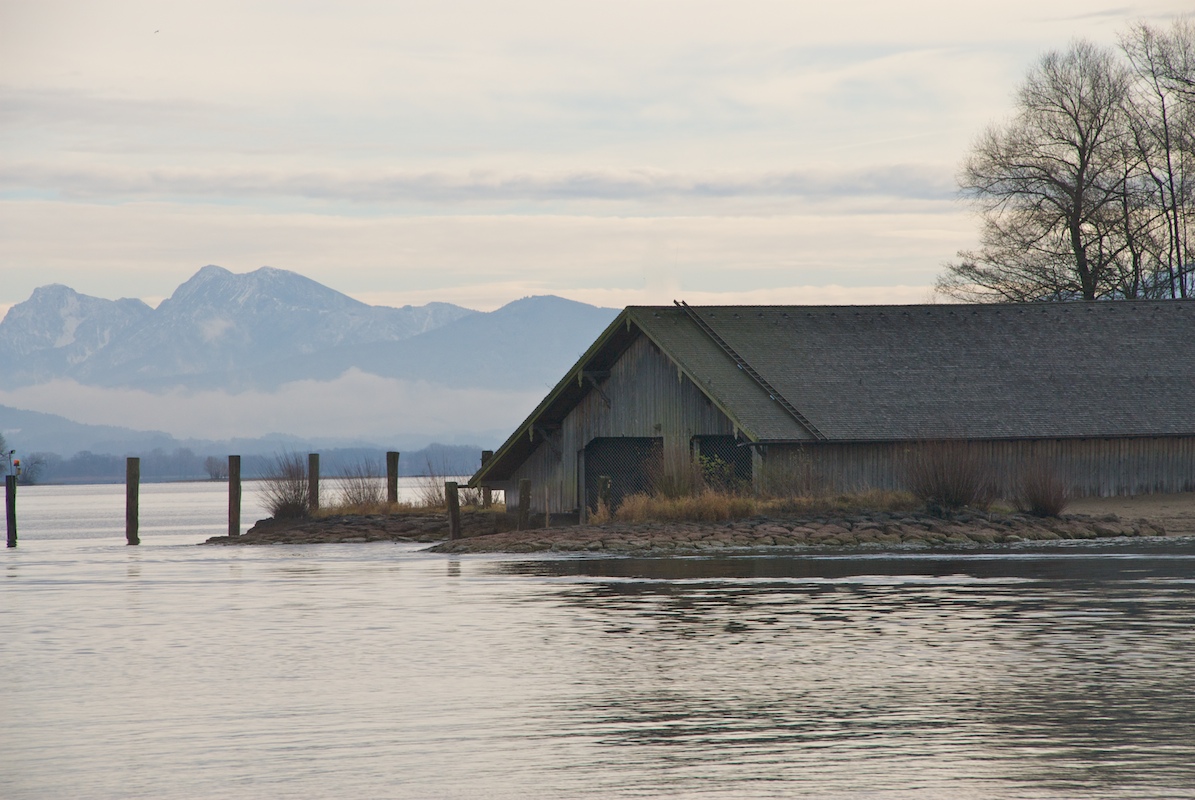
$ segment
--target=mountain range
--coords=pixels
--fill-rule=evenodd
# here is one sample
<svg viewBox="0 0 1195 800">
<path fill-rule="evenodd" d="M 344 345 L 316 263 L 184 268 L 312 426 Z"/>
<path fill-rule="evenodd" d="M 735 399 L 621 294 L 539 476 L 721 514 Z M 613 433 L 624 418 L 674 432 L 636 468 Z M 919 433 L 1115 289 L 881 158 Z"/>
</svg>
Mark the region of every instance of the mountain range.
<svg viewBox="0 0 1195 800">
<path fill-rule="evenodd" d="M 393 307 L 368 305 L 296 273 L 268 267 L 239 275 L 217 266 L 205 266 L 155 309 L 138 299 L 109 300 L 83 295 L 64 285 L 40 286 L 27 301 L 14 305 L 0 323 L 0 388 L 8 391 L 60 381 L 117 392 L 131 390 L 173 397 L 193 391 L 236 393 L 252 390 L 258 402 L 288 384 L 334 381 L 352 370 L 416 385 L 489 392 L 491 401 L 504 393 L 538 393 L 552 386 L 618 312 L 552 296 L 525 297 L 491 312 L 479 312 L 448 303 Z M 141 447 L 163 434 L 127 437 L 113 428 L 85 436 L 75 428 L 79 440 Z M 514 426 L 526 409 L 519 407 L 498 422 Z M 319 427 L 281 433 L 319 439 Z M 396 431 L 426 443 L 426 430 Z M 114 420 L 122 427 L 139 428 L 137 418 Z M 27 441 L 25 449 L 48 449 Z M 228 435 L 211 435 L 204 439 L 226 439 Z M 484 429 L 493 436 L 493 422 Z"/>
</svg>

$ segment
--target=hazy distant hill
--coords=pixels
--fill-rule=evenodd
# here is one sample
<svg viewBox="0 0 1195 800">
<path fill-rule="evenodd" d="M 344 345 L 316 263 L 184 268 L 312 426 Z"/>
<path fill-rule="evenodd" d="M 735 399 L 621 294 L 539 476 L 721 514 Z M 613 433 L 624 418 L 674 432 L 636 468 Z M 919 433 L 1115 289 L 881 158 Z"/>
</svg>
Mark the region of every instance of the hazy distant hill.
<svg viewBox="0 0 1195 800">
<path fill-rule="evenodd" d="M 472 314 L 428 332 L 400 341 L 338 347 L 316 354 L 262 366 L 252 374 L 241 374 L 235 382 L 246 382 L 264 388 L 299 379 L 333 379 L 352 367 L 378 376 L 421 380 L 450 387 L 498 389 L 550 388 L 616 316 L 616 309 L 597 307 L 553 296 L 539 296 L 520 299 L 492 312 Z"/>
<path fill-rule="evenodd" d="M 72 376 L 84 383 L 139 386 L 142 382 L 236 369 L 339 346 L 401 340 L 477 312 L 444 303 L 396 308 L 367 305 L 293 272 L 267 268 L 240 275 L 209 265 L 185 283 L 147 319 L 73 370 Z"/>
<path fill-rule="evenodd" d="M 7 386 L 32 384 L 63 376 L 122 336 L 155 312 L 139 299 L 106 300 L 81 294 L 66 286 L 55 284 L 36 288 L 29 300 L 12 307 L 0 323 L 0 371 Z"/>
<path fill-rule="evenodd" d="M 50 482 L 88 480 L 123 480 L 125 455 L 143 456 L 142 475 L 147 480 L 205 478 L 204 456 L 245 455 L 245 477 L 261 475 L 279 453 L 321 452 L 323 473 L 333 481 L 342 466 L 355 467 L 366 461 L 381 470 L 386 449 L 399 448 L 403 453 L 399 468 L 402 475 L 423 475 L 430 469 L 437 475 L 470 474 L 478 467 L 482 445 L 492 447 L 494 443 L 483 441 L 477 444 L 444 444 L 425 437 L 400 437 L 385 442 L 356 439 L 316 439 L 278 434 L 261 437 L 230 440 L 179 439 L 160 431 L 142 431 L 123 427 L 81 424 L 57 415 L 0 406 L 0 430 L 8 444 L 27 465 L 33 453 L 56 454 L 62 458 L 44 460 L 42 480 Z"/>
<path fill-rule="evenodd" d="M 0 325 L 0 365 L 9 388 L 66 377 L 85 384 L 159 390 L 175 387 L 232 390 L 273 387 L 296 380 L 332 380 L 351 368 L 381 376 L 465 388 L 508 389 L 550 387 L 618 312 L 552 296 L 527 297 L 485 314 L 443 302 L 397 308 L 367 305 L 295 273 L 269 267 L 238 275 L 216 266 L 203 267 L 155 310 L 138 300 L 108 301 L 79 294 L 64 286 L 39 287 L 30 299 L 13 307 Z"/>
<path fill-rule="evenodd" d="M 194 375 L 228 372 L 337 347 L 405 339 L 478 312 L 446 303 L 394 308 L 364 304 L 296 273 L 267 267 L 239 275 L 214 265 L 201 269 L 155 310 L 138 300 L 109 301 L 81 295 L 61 285 L 38 288 L 30 299 L 13 307 L 0 325 L 0 361 L 9 387 L 64 377 L 95 385 L 161 387 Z"/>
<path fill-rule="evenodd" d="M 8 407 L 0 404 L 0 430 L 10 447 L 17 449 L 22 456 L 38 451 L 59 453 L 68 456 L 80 451 L 124 454 L 157 448 L 170 449 L 180 446 L 180 442 L 167 433 L 159 431 L 142 431 L 121 427 L 78 423 L 57 415 Z"/>
<path fill-rule="evenodd" d="M 227 417 L 235 419 L 238 402 L 286 421 L 285 435 L 297 435 L 293 446 L 424 446 L 433 441 L 490 446 L 500 441 L 614 318 L 618 312 L 550 296 L 527 297 L 485 314 L 446 303 L 390 308 L 367 305 L 294 273 L 266 267 L 240 276 L 211 265 L 200 270 L 155 310 L 138 300 L 111 301 L 88 297 L 62 286 L 42 287 L 10 310 L 0 326 L 0 386 L 8 391 L 61 378 L 104 389 L 73 394 L 66 385 L 55 410 L 80 409 L 75 416 L 117 420 L 129 429 L 88 427 L 48 415 L 13 418 L 0 413 L 0 428 L 20 428 L 37 436 L 9 437 L 23 450 L 130 452 L 152 447 L 192 447 L 187 441 L 131 429 L 143 424 L 138 412 L 153 403 L 157 427 L 169 426 L 170 414 L 188 415 L 189 389 L 213 392 L 209 403 L 227 403 Z M 216 443 L 229 452 L 287 449 L 288 442 L 272 437 Z M 36 403 L 38 395 L 15 392 L 13 405 Z M 260 412 L 246 430 L 262 431 Z M 329 437 L 328 419 L 336 417 L 336 437 Z M 352 369 L 368 374 L 342 377 Z M 179 425 L 177 430 L 197 430 L 193 425 Z M 213 443 L 194 439 L 197 447 Z"/>
</svg>

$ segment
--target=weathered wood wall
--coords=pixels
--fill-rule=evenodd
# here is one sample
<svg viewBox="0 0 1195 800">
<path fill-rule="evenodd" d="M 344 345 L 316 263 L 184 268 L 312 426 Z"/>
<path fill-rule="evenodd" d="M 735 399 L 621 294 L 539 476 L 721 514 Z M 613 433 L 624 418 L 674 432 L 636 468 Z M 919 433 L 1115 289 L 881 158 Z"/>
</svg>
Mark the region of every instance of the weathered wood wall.
<svg viewBox="0 0 1195 800">
<path fill-rule="evenodd" d="M 978 441 L 970 443 L 992 466 L 997 484 L 1005 497 L 1013 495 L 1020 472 L 1029 464 L 1044 462 L 1054 467 L 1078 496 L 1104 496 L 1195 491 L 1195 437 L 1161 437 L 1157 438 Z M 856 491 L 866 489 L 904 489 L 907 460 L 917 447 L 935 446 L 931 443 L 826 443 L 766 446 L 760 466 L 765 476 L 776 475 L 782 480 L 805 477 L 831 491 Z"/>
<path fill-rule="evenodd" d="M 691 458 L 691 440 L 694 435 L 734 435 L 734 425 L 688 379 L 681 376 L 675 364 L 645 337 L 640 337 L 612 366 L 609 377 L 598 382 L 602 392 L 592 391 L 570 412 L 558 430 L 535 433 L 537 447 L 506 484 L 508 498 L 521 477 L 533 482 L 532 511 L 543 513 L 544 484 L 548 486 L 549 510 L 555 514 L 579 510 L 579 454 L 594 437 L 663 437 L 665 470 L 688 470 Z"/>
</svg>

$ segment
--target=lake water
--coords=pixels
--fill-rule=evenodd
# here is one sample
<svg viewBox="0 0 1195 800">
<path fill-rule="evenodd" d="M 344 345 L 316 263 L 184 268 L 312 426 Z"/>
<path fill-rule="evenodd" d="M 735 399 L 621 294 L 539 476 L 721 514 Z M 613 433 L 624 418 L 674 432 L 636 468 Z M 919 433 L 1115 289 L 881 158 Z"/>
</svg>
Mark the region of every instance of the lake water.
<svg viewBox="0 0 1195 800">
<path fill-rule="evenodd" d="M 20 494 L 21 543 L 0 564 L 0 798 L 645 798 L 1195 798 L 1195 545 L 1185 541 L 1011 547 L 998 553 L 915 551 L 838 556 L 645 559 L 443 556 L 403 544 L 201 547 L 194 544 L 224 530 L 222 486 L 143 485 L 142 546 L 123 545 L 123 487 L 39 487 Z"/>
</svg>

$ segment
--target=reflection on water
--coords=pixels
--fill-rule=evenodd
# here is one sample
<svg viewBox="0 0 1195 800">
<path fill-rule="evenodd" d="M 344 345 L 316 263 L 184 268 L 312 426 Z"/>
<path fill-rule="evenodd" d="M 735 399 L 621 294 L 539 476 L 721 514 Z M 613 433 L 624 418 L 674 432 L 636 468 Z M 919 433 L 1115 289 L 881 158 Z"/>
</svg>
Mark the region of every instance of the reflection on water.
<svg viewBox="0 0 1195 800">
<path fill-rule="evenodd" d="M 1195 719 L 1192 573 L 1195 545 L 1180 543 L 1009 549 L 1006 557 L 927 552 L 857 557 L 691 559 L 514 559 L 429 555 L 395 544 L 211 548 L 153 545 L 135 548 L 81 540 L 36 542 L 6 554 L 0 581 L 0 666 L 6 681 L 0 740 L 0 797 L 502 797 L 1119 798 L 1195 796 Z"/>
<path fill-rule="evenodd" d="M 563 593 L 608 637 L 625 643 L 617 658 L 595 659 L 589 693 L 571 708 L 577 721 L 618 753 L 607 762 L 612 773 L 664 768 L 670 787 L 698 794 L 718 788 L 728 797 L 757 782 L 785 787 L 776 794 L 826 796 L 878 793 L 887 796 L 1141 797 L 1195 795 L 1194 703 L 1186 686 L 1194 672 L 1188 662 L 1192 649 L 1191 551 L 1170 547 L 1143 558 L 1112 559 L 1080 552 L 1023 554 L 1012 560 L 968 557 L 577 560 L 502 565 L 499 571 L 523 574 L 638 576 L 632 580 L 587 582 Z"/>
</svg>

